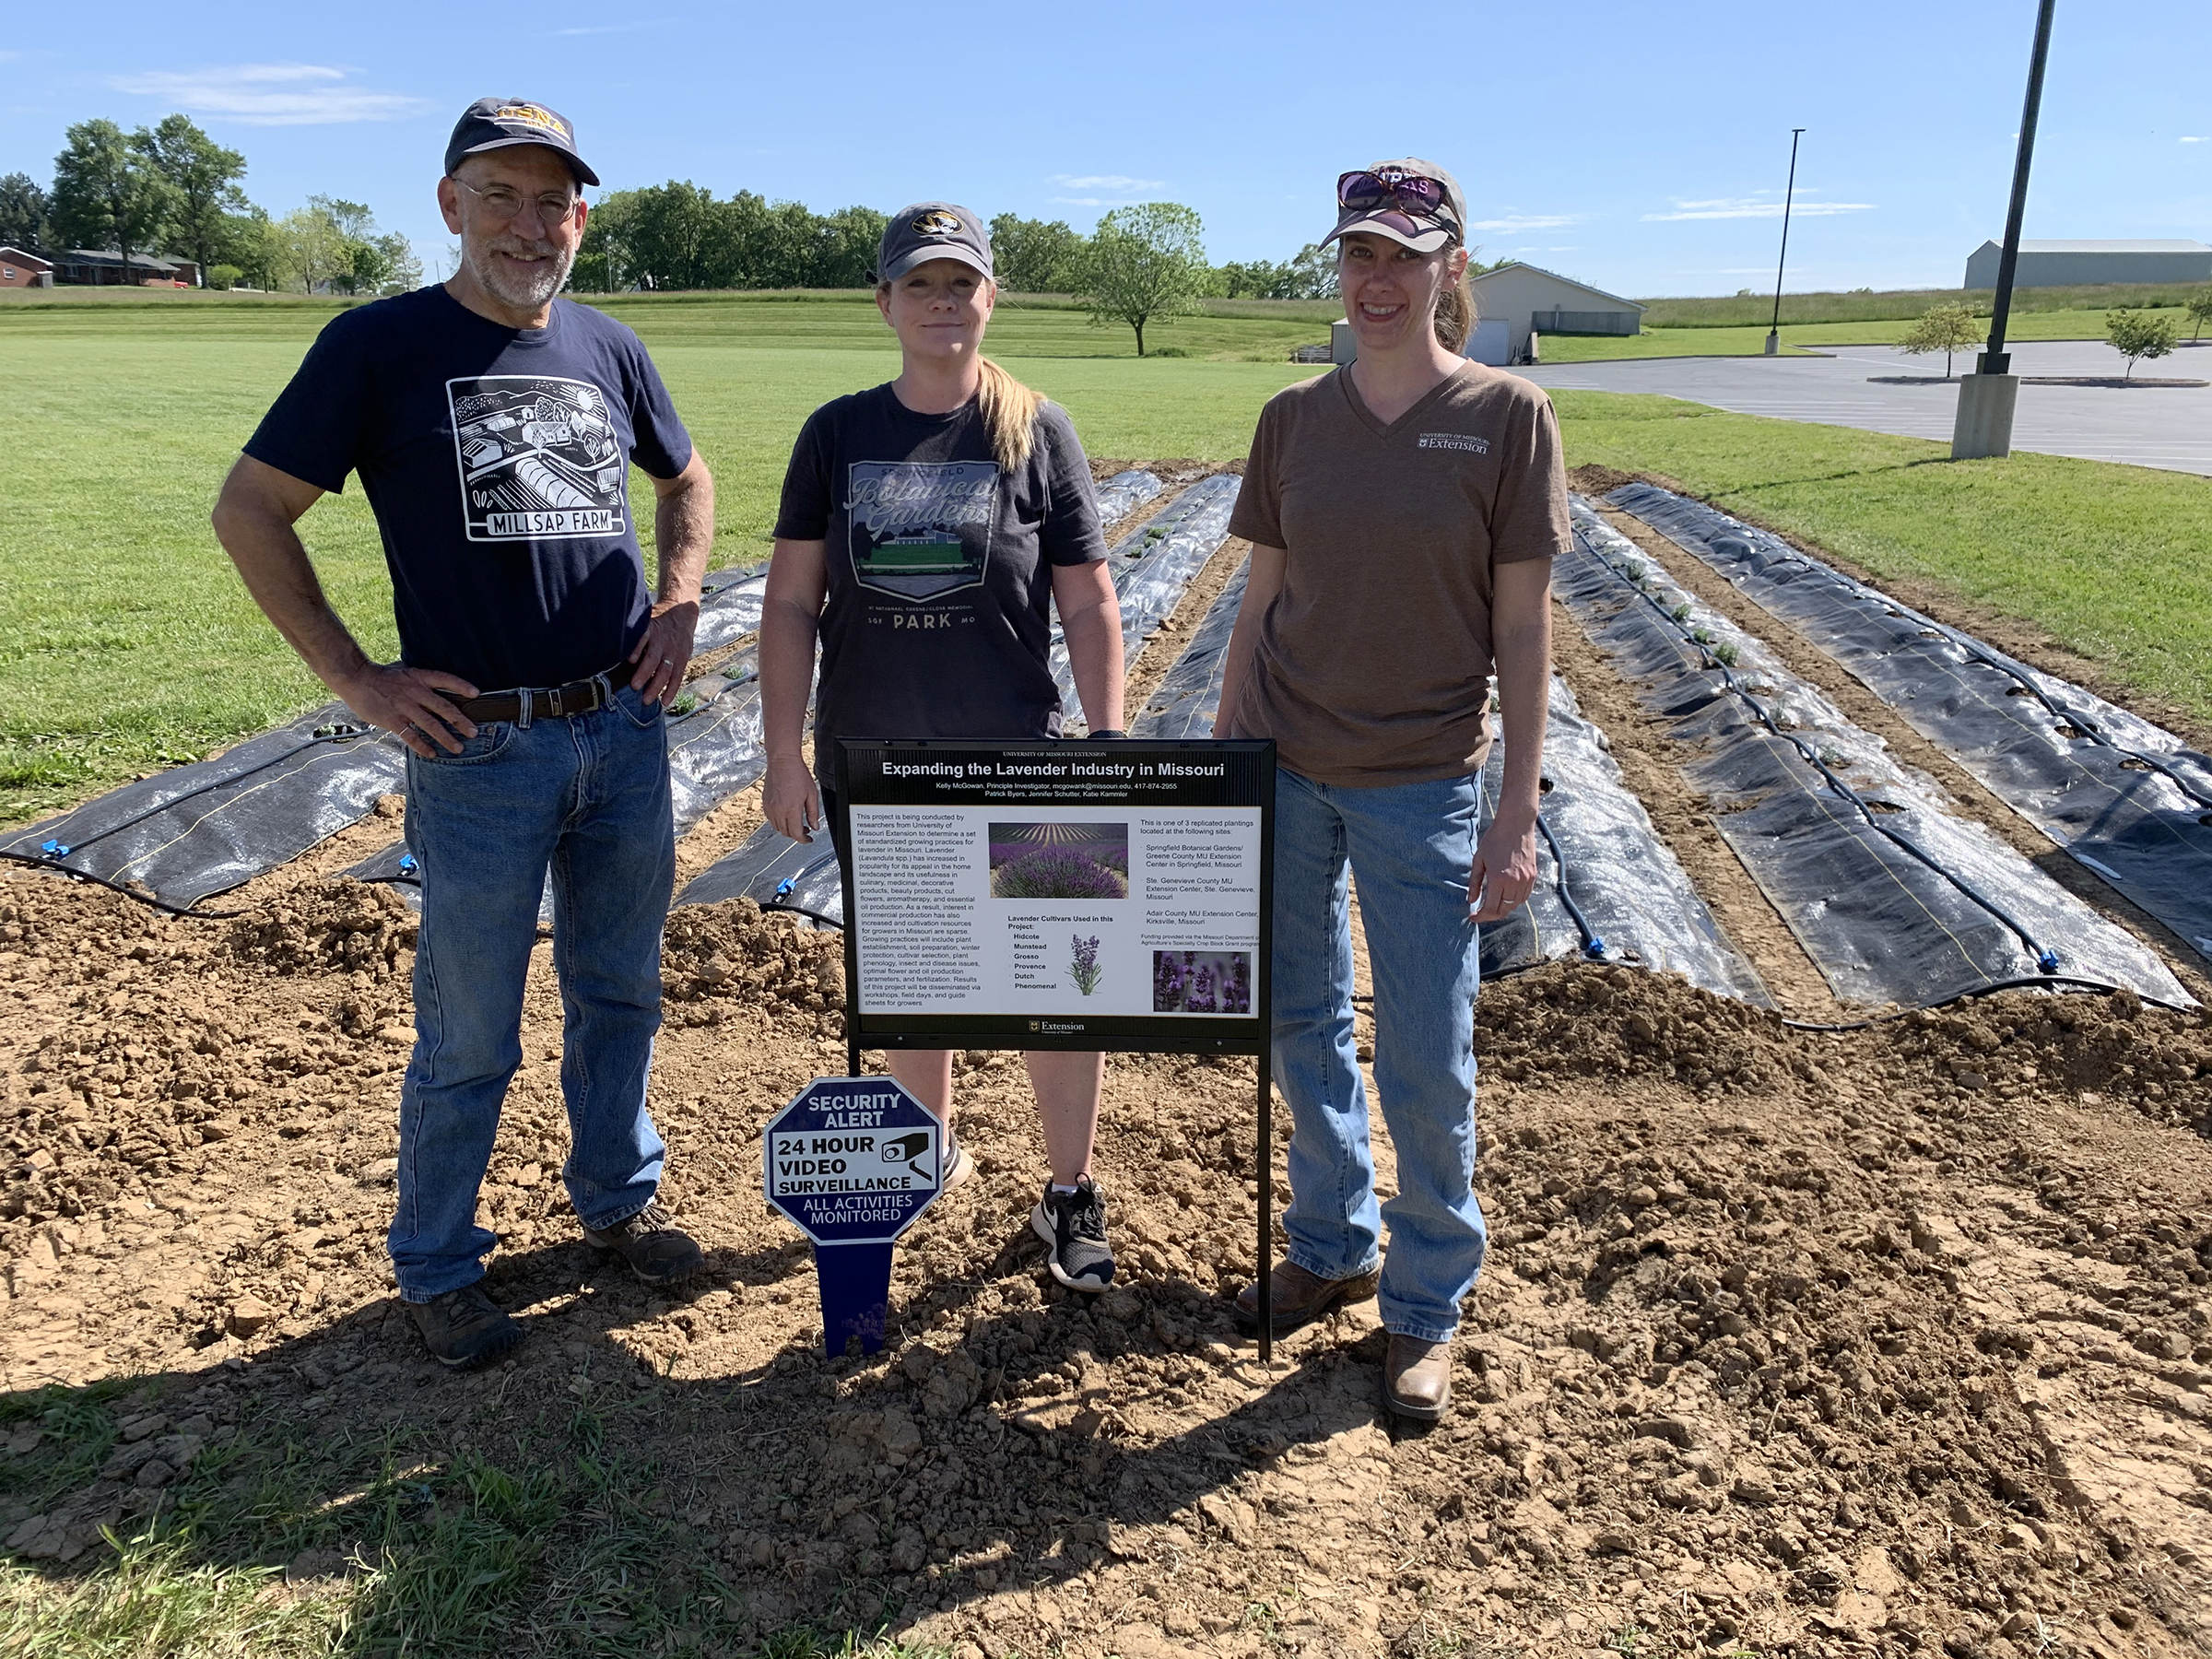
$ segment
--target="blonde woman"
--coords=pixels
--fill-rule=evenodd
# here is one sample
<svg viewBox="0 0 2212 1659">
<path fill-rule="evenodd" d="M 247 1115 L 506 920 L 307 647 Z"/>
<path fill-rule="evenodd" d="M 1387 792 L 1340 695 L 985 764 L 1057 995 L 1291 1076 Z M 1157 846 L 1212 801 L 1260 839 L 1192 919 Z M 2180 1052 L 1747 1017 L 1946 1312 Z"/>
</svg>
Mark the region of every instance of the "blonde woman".
<svg viewBox="0 0 2212 1659">
<path fill-rule="evenodd" d="M 1274 1073 L 1293 1112 L 1287 1259 L 1272 1274 L 1272 1317 L 1278 1331 L 1379 1293 L 1389 1340 L 1382 1390 L 1390 1410 L 1418 1420 L 1441 1418 L 1451 1400 L 1451 1340 L 1485 1255 L 1486 1228 L 1473 1185 L 1476 1147 L 1472 1005 L 1478 975 L 1478 924 L 1507 916 L 1531 891 L 1549 661 L 1548 571 L 1571 535 L 1556 424 L 1542 391 L 1460 356 L 1473 320 L 1464 196 L 1449 171 L 1410 158 L 1342 174 L 1335 229 L 1343 304 L 1359 347 L 1356 362 L 1277 394 L 1262 414 L 1230 531 L 1253 542 L 1247 589 L 1231 637 L 1217 735 L 1274 738 L 1278 746 L 1273 951 Z M 1355 1055 L 1347 870 L 1355 876 L 1375 988 L 1375 1076 L 1397 1161 L 1396 1195 L 1378 1204 L 1365 1084 Z M 1488 678 L 1495 667 L 1506 743 L 1502 785 L 1491 825 L 1477 836 L 1477 783 L 1489 744 Z M 1256 1321 L 1256 1298 L 1248 1288 L 1238 1312 Z"/>
<path fill-rule="evenodd" d="M 1068 417 L 980 353 L 997 292 L 989 241 L 977 215 L 955 204 L 912 205 L 892 218 L 878 250 L 877 302 L 901 349 L 899 378 L 818 408 L 798 436 L 783 488 L 759 638 L 768 819 L 782 835 L 804 840 L 833 816 L 837 740 L 856 737 L 1021 742 L 1061 735 L 1060 697 L 1048 665 L 1052 608 L 1056 604 L 1083 712 L 1094 738 L 1122 735 L 1124 672 L 1120 616 L 1088 464 Z M 1050 1244 L 1053 1277 L 1071 1289 L 1096 1293 L 1110 1285 L 1115 1268 L 1091 1166 L 1102 1079 L 1101 1054 L 1040 1051 L 1025 1056 L 1040 1110 L 1050 1172 L 1031 1226 Z M 954 1134 L 949 1051 L 894 1052 L 891 1073 L 947 1125 L 947 1185 L 965 1180 L 974 1166 Z M 818 641 L 821 653 L 811 771 L 802 751 L 802 728 Z"/>
</svg>

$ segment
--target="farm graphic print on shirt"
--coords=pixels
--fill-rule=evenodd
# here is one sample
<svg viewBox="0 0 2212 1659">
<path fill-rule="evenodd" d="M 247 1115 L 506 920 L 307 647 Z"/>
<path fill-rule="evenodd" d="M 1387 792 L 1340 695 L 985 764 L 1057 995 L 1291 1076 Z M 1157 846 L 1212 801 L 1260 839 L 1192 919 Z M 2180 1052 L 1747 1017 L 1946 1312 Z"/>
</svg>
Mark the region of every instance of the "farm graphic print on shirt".
<svg viewBox="0 0 2212 1659">
<path fill-rule="evenodd" d="M 849 468 L 850 555 L 855 580 L 865 588 L 910 600 L 924 600 L 982 583 L 996 502 L 1000 469 L 992 462 L 890 463 L 853 462 Z"/>
<path fill-rule="evenodd" d="M 460 468 L 467 535 L 472 542 L 618 536 L 627 533 L 626 466 L 604 393 L 595 383 L 575 379 L 532 376 L 479 376 L 446 382 Z"/>
</svg>

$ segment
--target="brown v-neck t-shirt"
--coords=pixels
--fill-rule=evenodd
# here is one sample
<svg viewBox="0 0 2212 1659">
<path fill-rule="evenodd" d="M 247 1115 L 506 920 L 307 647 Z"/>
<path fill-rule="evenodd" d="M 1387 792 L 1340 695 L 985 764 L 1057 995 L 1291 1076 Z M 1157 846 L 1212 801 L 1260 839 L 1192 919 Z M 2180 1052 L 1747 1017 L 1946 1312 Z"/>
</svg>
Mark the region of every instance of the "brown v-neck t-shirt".
<svg viewBox="0 0 2212 1659">
<path fill-rule="evenodd" d="M 1468 361 L 1393 423 L 1380 422 L 1359 397 L 1348 366 L 1287 389 L 1269 401 L 1259 421 L 1230 533 L 1288 551 L 1284 585 L 1263 617 L 1253 665 L 1231 719 L 1235 736 L 1275 738 L 1282 765 L 1320 782 L 1367 787 L 1439 780 L 1478 771 L 1489 746 L 1487 681 L 1492 670 L 1492 574 L 1497 564 L 1555 557 L 1570 547 L 1571 524 L 1556 419 L 1546 394 L 1526 380 Z"/>
</svg>

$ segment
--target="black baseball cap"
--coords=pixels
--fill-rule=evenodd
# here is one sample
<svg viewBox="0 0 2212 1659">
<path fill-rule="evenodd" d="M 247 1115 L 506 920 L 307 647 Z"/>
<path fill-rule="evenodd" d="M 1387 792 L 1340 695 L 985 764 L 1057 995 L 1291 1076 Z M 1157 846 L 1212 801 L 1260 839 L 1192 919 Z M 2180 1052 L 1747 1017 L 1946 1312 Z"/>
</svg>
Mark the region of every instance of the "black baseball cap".
<svg viewBox="0 0 2212 1659">
<path fill-rule="evenodd" d="M 952 259 L 970 265 L 986 278 L 995 280 L 989 238 L 979 217 L 964 206 L 942 202 L 924 202 L 908 206 L 891 218 L 880 242 L 877 267 L 877 282 L 893 282 L 918 265 L 935 259 Z"/>
<path fill-rule="evenodd" d="M 1423 253 L 1431 253 L 1456 241 L 1464 241 L 1466 214 L 1465 198 L 1453 174 L 1438 165 L 1414 157 L 1376 162 L 1361 171 L 1386 186 L 1406 178 L 1431 180 L 1441 186 L 1442 197 L 1431 213 L 1416 213 L 1388 196 L 1365 206 L 1340 206 L 1340 218 L 1322 246 L 1349 233 L 1364 231 L 1384 236 Z"/>
<path fill-rule="evenodd" d="M 572 123 L 547 105 L 524 99 L 484 98 L 472 104 L 456 124 L 445 152 L 445 172 L 451 176 L 467 156 L 515 146 L 536 145 L 556 150 L 565 158 L 582 185 L 599 186 L 600 179 L 574 149 Z"/>
</svg>

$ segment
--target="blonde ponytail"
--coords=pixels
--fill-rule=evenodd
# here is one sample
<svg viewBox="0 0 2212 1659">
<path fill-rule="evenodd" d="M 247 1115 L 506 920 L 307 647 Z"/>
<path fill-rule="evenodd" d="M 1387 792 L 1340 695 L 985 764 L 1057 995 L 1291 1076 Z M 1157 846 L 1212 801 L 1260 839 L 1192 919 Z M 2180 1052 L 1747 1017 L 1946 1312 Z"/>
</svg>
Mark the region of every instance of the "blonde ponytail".
<svg viewBox="0 0 2212 1659">
<path fill-rule="evenodd" d="M 1042 401 L 1039 394 L 1016 379 L 988 357 L 977 359 L 982 377 L 977 399 L 994 451 L 1002 470 L 1012 474 L 1026 465 L 1032 453 L 1034 426 Z"/>
<path fill-rule="evenodd" d="M 1461 353 L 1477 319 L 1477 304 L 1469 275 L 1464 270 L 1458 281 L 1441 291 L 1434 317 L 1434 332 L 1439 343 L 1447 350 L 1455 354 Z"/>
</svg>

